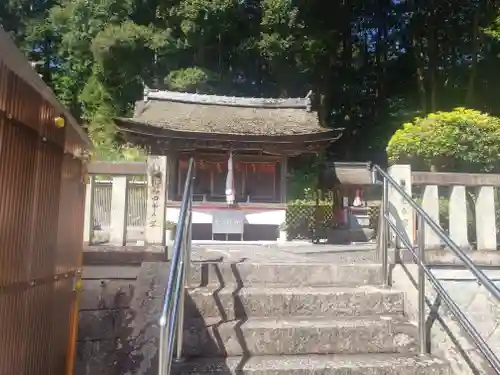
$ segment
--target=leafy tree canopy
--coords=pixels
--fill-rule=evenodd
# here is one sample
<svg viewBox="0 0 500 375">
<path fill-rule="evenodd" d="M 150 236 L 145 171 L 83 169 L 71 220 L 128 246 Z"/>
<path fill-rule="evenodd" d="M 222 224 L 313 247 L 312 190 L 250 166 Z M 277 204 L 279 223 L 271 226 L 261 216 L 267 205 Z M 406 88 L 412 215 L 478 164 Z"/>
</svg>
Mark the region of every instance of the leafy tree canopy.
<svg viewBox="0 0 500 375">
<path fill-rule="evenodd" d="M 442 171 L 459 171 L 463 172 L 486 171 L 498 170 L 500 166 L 500 119 L 496 117 L 474 110 L 462 108 L 457 108 L 452 111 L 432 113 L 425 117 L 417 118 L 412 122 L 404 124 L 403 128 L 395 132 L 388 145 L 387 152 L 392 163 L 411 163 L 415 168 L 434 169 Z"/>
<path fill-rule="evenodd" d="M 500 88 L 499 61 L 500 15 L 498 2 L 490 0 L 417 0 L 405 1 L 383 0 L 343 0 L 337 1 L 297 0 L 4 0 L 0 2 L 0 22 L 25 52 L 29 59 L 38 63 L 37 69 L 63 102 L 85 123 L 92 137 L 105 154 L 106 147 L 112 147 L 108 158 L 124 154 L 115 139 L 112 116 L 130 116 L 136 99 L 141 99 L 143 86 L 193 92 L 270 97 L 303 96 L 311 89 L 320 122 L 326 127 L 340 127 L 345 129 L 342 141 L 333 144 L 330 151 L 338 159 L 384 161 L 387 142 L 396 129 L 416 116 L 424 118 L 430 113 L 464 107 L 498 116 L 500 108 L 497 98 Z"/>
</svg>

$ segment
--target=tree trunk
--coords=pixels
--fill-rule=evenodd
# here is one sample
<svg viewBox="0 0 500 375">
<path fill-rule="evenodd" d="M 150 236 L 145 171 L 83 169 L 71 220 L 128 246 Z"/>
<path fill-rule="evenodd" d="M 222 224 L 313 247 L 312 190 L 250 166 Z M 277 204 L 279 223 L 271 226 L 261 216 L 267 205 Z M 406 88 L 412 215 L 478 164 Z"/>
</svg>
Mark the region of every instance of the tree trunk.
<svg viewBox="0 0 500 375">
<path fill-rule="evenodd" d="M 324 87 L 319 94 L 318 105 L 318 118 L 319 122 L 322 127 L 328 127 L 329 109 L 330 108 L 329 101 L 330 103 L 329 93 L 325 91 Z"/>
<path fill-rule="evenodd" d="M 475 9 L 473 21 L 472 46 L 472 61 L 467 90 L 466 98 L 465 102 L 467 106 L 472 107 L 474 103 L 474 98 L 475 84 L 477 76 L 478 61 L 478 57 L 480 46 L 479 29 L 480 7 L 479 4 Z"/>
<path fill-rule="evenodd" d="M 438 82 L 437 71 L 439 62 L 438 61 L 438 55 L 436 37 L 436 21 L 437 23 L 436 10 L 434 0 L 431 0 L 429 6 L 430 8 L 428 12 L 427 23 L 426 27 L 429 50 L 428 51 L 430 84 L 430 111 L 435 112 L 438 108 Z"/>
<path fill-rule="evenodd" d="M 423 63 L 421 56 L 422 53 L 415 36 L 414 35 L 412 42 L 413 51 L 416 65 L 416 71 L 417 87 L 419 95 L 421 109 L 423 113 L 427 113 L 427 96 L 425 84 L 425 79 Z"/>
<path fill-rule="evenodd" d="M 411 29 L 411 36 L 413 55 L 415 62 L 416 68 L 416 72 L 417 88 L 420 101 L 420 106 L 423 113 L 427 113 L 427 94 L 425 84 L 424 64 L 422 56 L 423 54 L 421 45 L 420 41 L 422 29 L 422 17 L 419 12 L 420 10 L 418 7 L 417 0 L 412 0 L 411 5 L 414 19 L 412 20 Z"/>
</svg>

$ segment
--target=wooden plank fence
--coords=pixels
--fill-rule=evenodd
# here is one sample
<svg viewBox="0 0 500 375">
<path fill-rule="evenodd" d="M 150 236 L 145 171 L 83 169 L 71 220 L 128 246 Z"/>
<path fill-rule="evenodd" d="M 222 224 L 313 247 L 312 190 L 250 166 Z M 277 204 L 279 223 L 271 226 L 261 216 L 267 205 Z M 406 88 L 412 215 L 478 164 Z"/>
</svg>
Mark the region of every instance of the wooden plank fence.
<svg viewBox="0 0 500 375">
<path fill-rule="evenodd" d="M 90 142 L 78 124 L 56 99 L 51 90 L 31 67 L 0 26 L 0 129 L 0 333 L 0 374 L 60 375 L 72 373 L 75 348 L 77 306 L 75 289 L 79 276 L 81 264 L 85 189 L 84 176 L 85 172 L 84 157 Z"/>
</svg>

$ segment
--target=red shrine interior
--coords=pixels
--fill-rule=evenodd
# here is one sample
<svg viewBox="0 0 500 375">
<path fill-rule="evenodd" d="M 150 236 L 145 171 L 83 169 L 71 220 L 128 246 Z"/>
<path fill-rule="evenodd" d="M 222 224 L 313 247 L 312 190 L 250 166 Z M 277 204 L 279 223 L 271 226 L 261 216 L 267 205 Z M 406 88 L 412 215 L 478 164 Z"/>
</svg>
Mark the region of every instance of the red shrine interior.
<svg viewBox="0 0 500 375">
<path fill-rule="evenodd" d="M 236 203 L 282 203 L 284 199 L 283 186 L 286 182 L 281 180 L 285 177 L 281 172 L 283 162 L 281 157 L 267 156 L 241 155 L 233 154 L 233 160 L 234 186 L 236 194 Z M 226 202 L 225 193 L 229 154 L 197 155 L 195 166 L 194 201 L 219 202 Z M 189 155 L 182 155 L 177 160 L 174 173 L 176 178 L 174 200 L 181 199 L 187 171 Z"/>
</svg>

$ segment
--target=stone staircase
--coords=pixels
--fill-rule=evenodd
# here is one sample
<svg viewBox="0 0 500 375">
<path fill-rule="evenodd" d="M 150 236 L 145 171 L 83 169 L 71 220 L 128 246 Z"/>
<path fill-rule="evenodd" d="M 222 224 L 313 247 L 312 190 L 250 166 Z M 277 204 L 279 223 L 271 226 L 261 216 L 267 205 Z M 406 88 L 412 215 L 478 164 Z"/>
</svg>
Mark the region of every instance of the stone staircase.
<svg viewBox="0 0 500 375">
<path fill-rule="evenodd" d="M 400 375 L 449 374 L 449 367 L 445 362 L 433 357 L 419 355 L 417 345 L 417 328 L 404 317 L 404 297 L 402 293 L 381 287 L 380 266 L 371 264 L 339 265 L 314 263 L 292 264 L 243 263 L 220 263 L 205 264 L 193 269 L 191 277 L 193 286 L 186 301 L 183 350 L 187 360 L 173 365 L 173 373 L 179 375 L 212 373 L 266 375 L 342 374 L 348 375 L 369 374 Z"/>
</svg>

